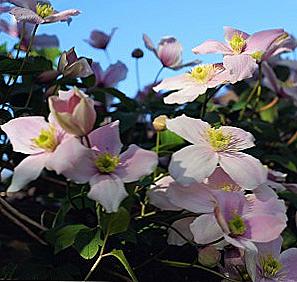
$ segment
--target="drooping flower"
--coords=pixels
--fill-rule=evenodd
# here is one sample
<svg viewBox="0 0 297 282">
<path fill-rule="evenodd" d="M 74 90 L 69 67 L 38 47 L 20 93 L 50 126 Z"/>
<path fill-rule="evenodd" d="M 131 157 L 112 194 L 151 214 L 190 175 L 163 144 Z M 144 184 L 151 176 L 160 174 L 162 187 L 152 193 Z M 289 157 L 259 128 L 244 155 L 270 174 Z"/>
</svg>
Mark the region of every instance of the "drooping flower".
<svg viewBox="0 0 297 282">
<path fill-rule="evenodd" d="M 64 142 L 72 136 L 66 134 L 54 120 L 50 117 L 50 122 L 45 121 L 44 117 L 38 116 L 33 116 L 31 117 L 22 117 L 14 119 L 1 126 L 1 128 L 8 136 L 15 152 L 31 155 L 27 157 L 15 168 L 12 180 L 7 192 L 16 192 L 22 189 L 30 182 L 38 178 L 43 169 L 43 168 L 54 169 L 56 163 L 55 161 L 57 157 L 61 156 L 62 152 L 57 153 L 57 148 Z M 48 164 L 52 160 L 52 164 L 49 168 Z"/>
<path fill-rule="evenodd" d="M 110 42 L 117 28 L 112 28 L 111 33 L 109 34 L 107 34 L 101 31 L 97 30 L 93 30 L 91 33 L 90 38 L 85 40 L 85 41 L 93 47 L 97 49 L 101 49 L 105 50 Z"/>
<path fill-rule="evenodd" d="M 174 70 L 177 70 L 187 66 L 193 66 L 201 62 L 198 60 L 193 61 L 185 64 L 182 63 L 182 49 L 183 49 L 181 44 L 175 37 L 167 36 L 162 38 L 159 43 L 157 48 L 154 47 L 154 45 L 149 37 L 145 34 L 143 34 L 143 38 L 145 45 L 149 50 L 153 51 L 157 58 L 159 59 L 163 66 Z"/>
<path fill-rule="evenodd" d="M 212 174 L 218 165 L 240 186 L 246 189 L 252 189 L 266 182 L 267 178 L 267 172 L 259 160 L 251 156 L 240 151 L 254 146 L 254 137 L 249 133 L 239 128 L 228 126 L 222 126 L 218 128 L 211 127 L 208 123 L 201 120 L 192 118 L 183 115 L 167 121 L 167 128 L 180 136 L 189 142 L 193 144 L 182 149 L 176 152 L 172 155 L 172 159 L 169 166 L 169 171 L 173 178 L 182 184 L 188 184 L 194 181 L 201 182 Z"/>
<path fill-rule="evenodd" d="M 61 127 L 67 132 L 74 135 L 78 136 L 82 136 L 86 135 L 91 132 L 94 126 L 96 119 L 96 112 L 94 108 L 94 101 L 85 94 L 76 88 L 72 90 L 68 91 L 59 91 L 59 97 L 55 96 L 51 96 L 49 99 L 49 105 L 51 112 Z"/>
<path fill-rule="evenodd" d="M 75 9 L 71 9 L 60 12 L 55 11 L 53 7 L 49 1 L 27 0 L 21 0 L 23 1 L 15 0 L 11 0 L 6 2 L 8 2 L 18 6 L 11 9 L 10 12 L 15 18 L 17 22 L 22 22 L 22 21 L 34 24 L 41 24 L 52 23 L 60 21 L 67 21 L 67 22 L 71 21 L 71 17 L 80 14 L 80 11 Z"/>
<path fill-rule="evenodd" d="M 231 27 L 224 27 L 226 44 L 215 40 L 208 40 L 194 48 L 192 51 L 196 54 L 220 53 L 224 55 L 223 63 L 225 68 L 229 70 L 232 77 L 231 82 L 241 80 L 245 78 L 251 77 L 257 68 L 257 61 L 261 61 L 262 57 L 269 49 L 275 41 L 287 34 L 285 33 L 283 29 L 274 29 L 257 32 L 251 35 Z"/>
<path fill-rule="evenodd" d="M 226 72 L 224 67 L 220 64 L 210 64 L 206 65 L 200 65 L 195 67 L 188 73 L 180 75 L 170 78 L 164 79 L 160 84 L 153 88 L 157 92 L 164 89 L 169 90 L 179 90 L 175 92 L 164 98 L 164 102 L 168 104 L 175 104 L 173 103 L 181 104 L 194 101 L 198 96 L 204 94 L 208 88 L 213 88 L 221 84 L 225 83 L 229 81 L 229 72 Z"/>
<path fill-rule="evenodd" d="M 122 146 L 119 135 L 119 122 L 117 121 L 110 124 L 100 127 L 89 134 L 91 148 L 87 148 L 81 144 L 77 139 L 70 139 L 65 146 L 57 149 L 63 151 L 63 159 L 56 163 L 56 172 L 78 183 L 89 183 L 91 187 L 88 197 L 99 202 L 105 208 L 108 213 L 117 211 L 122 200 L 128 196 L 123 183 L 128 183 L 136 181 L 143 176 L 148 175 L 153 171 L 158 162 L 157 155 L 153 152 L 142 149 L 135 145 L 130 145 L 126 152 L 120 153 Z"/>
</svg>

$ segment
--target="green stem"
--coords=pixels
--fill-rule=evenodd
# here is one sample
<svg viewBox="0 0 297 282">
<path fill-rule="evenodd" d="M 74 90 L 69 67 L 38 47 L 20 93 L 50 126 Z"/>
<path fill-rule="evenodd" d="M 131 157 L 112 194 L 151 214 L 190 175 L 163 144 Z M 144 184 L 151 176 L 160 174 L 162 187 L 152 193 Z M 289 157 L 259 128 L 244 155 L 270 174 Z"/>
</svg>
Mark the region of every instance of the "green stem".
<svg viewBox="0 0 297 282">
<path fill-rule="evenodd" d="M 99 264 L 102 258 L 105 256 L 104 253 L 106 245 L 109 235 L 110 231 L 110 227 L 111 221 L 109 221 L 106 233 L 101 248 L 98 259 L 96 261 L 84 279 L 84 281 L 87 281 L 95 270 Z"/>
<path fill-rule="evenodd" d="M 158 157 L 159 155 L 160 139 L 160 131 L 157 131 L 156 136 L 156 153 Z M 154 173 L 153 177 L 155 181 L 155 179 L 157 176 L 157 167 L 154 172 Z"/>
<path fill-rule="evenodd" d="M 207 92 L 203 95 L 205 95 L 204 97 L 204 101 L 202 106 L 200 114 L 200 118 L 203 119 L 206 113 L 206 111 L 208 100 L 208 94 Z"/>
<path fill-rule="evenodd" d="M 262 66 L 260 62 L 259 64 L 259 79 L 258 77 L 259 84 L 257 90 L 257 94 L 255 103 L 254 107 L 255 111 L 260 101 L 262 86 L 261 88 L 262 80 Z"/>
<path fill-rule="evenodd" d="M 138 58 L 136 58 L 135 61 L 136 76 L 137 85 L 138 89 L 139 92 L 140 90 L 140 78 L 139 67 Z"/>
<path fill-rule="evenodd" d="M 162 66 L 158 72 L 154 80 L 154 85 L 156 83 L 160 75 L 164 68 L 164 66 Z"/>
</svg>

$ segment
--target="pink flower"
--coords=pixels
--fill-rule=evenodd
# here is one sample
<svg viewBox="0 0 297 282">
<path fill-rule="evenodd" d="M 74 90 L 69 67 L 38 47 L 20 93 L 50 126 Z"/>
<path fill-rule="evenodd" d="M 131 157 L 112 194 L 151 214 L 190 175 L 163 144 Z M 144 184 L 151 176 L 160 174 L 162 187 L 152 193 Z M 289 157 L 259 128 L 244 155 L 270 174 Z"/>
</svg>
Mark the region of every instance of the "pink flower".
<svg viewBox="0 0 297 282">
<path fill-rule="evenodd" d="M 226 72 L 224 67 L 220 64 L 210 64 L 206 65 L 201 65 L 194 67 L 190 73 L 180 75 L 170 78 L 164 79 L 160 84 L 153 88 L 157 92 L 164 89 L 169 90 L 179 90 L 175 92 L 164 98 L 164 102 L 168 104 L 175 104 L 173 103 L 181 104 L 194 101 L 198 96 L 204 94 L 208 88 L 213 88 L 221 84 L 225 83 L 229 81 L 229 72 Z"/>
<path fill-rule="evenodd" d="M 173 178 L 182 184 L 188 184 L 194 181 L 201 182 L 212 174 L 218 165 L 240 186 L 246 189 L 252 189 L 266 182 L 267 178 L 267 172 L 260 161 L 251 156 L 240 151 L 254 146 L 254 137 L 249 133 L 239 128 L 228 126 L 222 126 L 218 128 L 213 128 L 206 122 L 199 119 L 194 119 L 184 115 L 167 121 L 167 128 L 180 136 L 189 142 L 193 144 L 182 149 L 172 155 L 172 159 L 169 166 L 169 171 Z"/>
<path fill-rule="evenodd" d="M 62 152 L 57 153 L 57 150 L 62 143 L 70 137 L 59 126 L 51 117 L 49 122 L 45 121 L 44 117 L 38 116 L 33 116 L 31 117 L 22 117 L 14 119 L 1 126 L 1 128 L 8 136 L 15 152 L 18 152 L 30 155 L 21 162 L 15 169 L 11 184 L 6 192 L 16 192 L 20 190 L 30 182 L 38 178 L 43 169 L 46 168 L 51 170 L 55 168 L 55 161 L 57 157 L 61 156 Z M 53 165 L 49 166 L 51 160 Z"/>
<path fill-rule="evenodd" d="M 122 200 L 128 196 L 123 183 L 129 183 L 139 180 L 142 176 L 149 175 L 154 169 L 158 162 L 157 155 L 152 151 L 144 150 L 133 144 L 125 152 L 121 153 L 122 144 L 119 135 L 119 122 L 117 121 L 99 128 L 89 134 L 89 138 L 91 145 L 91 149 L 84 146 L 76 139 L 72 139 L 66 144 L 58 150 L 63 155 L 63 159 L 56 163 L 56 172 L 78 183 L 89 183 L 91 187 L 88 197 L 99 202 L 105 208 L 108 213 L 117 211 Z"/>
<path fill-rule="evenodd" d="M 262 57 L 269 49 L 275 41 L 286 34 L 283 29 L 264 30 L 250 35 L 242 31 L 228 27 L 224 27 L 225 33 L 225 39 L 228 43 L 224 43 L 214 40 L 208 40 L 193 49 L 192 51 L 197 54 L 220 53 L 224 55 L 223 65 L 229 70 L 233 78 L 233 81 L 238 81 L 252 76 L 257 67 L 256 61 L 262 59 Z M 245 63 L 241 63 L 243 59 Z"/>
<path fill-rule="evenodd" d="M 113 28 L 110 34 L 107 34 L 103 32 L 98 30 L 94 30 L 92 31 L 89 39 L 85 40 L 85 42 L 89 43 L 91 46 L 97 49 L 103 49 L 105 50 L 110 42 L 117 28 Z"/>
<path fill-rule="evenodd" d="M 92 68 L 96 78 L 95 86 L 100 87 L 115 87 L 118 83 L 126 78 L 128 71 L 128 69 L 125 64 L 120 61 L 116 61 L 118 63 L 110 65 L 104 72 L 99 63 L 94 63 L 92 64 Z"/>
<path fill-rule="evenodd" d="M 52 23 L 60 21 L 64 21 L 71 22 L 71 17 L 80 14 L 80 11 L 73 9 L 67 10 L 60 12 L 55 11 L 51 5 L 49 1 L 44 1 L 41 3 L 36 0 L 11 0 L 6 2 L 8 2 L 18 6 L 10 10 L 10 14 L 12 14 L 18 22 L 24 21 L 29 23 L 36 24 L 41 24 Z"/>
<path fill-rule="evenodd" d="M 155 48 L 150 38 L 145 34 L 143 34 L 143 39 L 146 47 L 150 50 L 154 52 L 154 53 L 161 62 L 164 67 L 170 68 L 176 70 L 180 69 L 187 66 L 192 66 L 197 64 L 201 61 L 197 60 L 184 64 L 182 64 L 182 46 L 178 40 L 174 37 L 166 36 L 168 37 L 163 37 L 160 41 L 157 48 Z"/>
<path fill-rule="evenodd" d="M 96 112 L 94 108 L 94 101 L 85 94 L 76 88 L 74 90 L 66 91 L 59 91 L 59 97 L 53 96 L 49 97 L 49 105 L 51 112 L 57 121 L 64 130 L 69 133 L 78 136 L 82 136 L 86 135 L 91 132 L 95 123 L 96 119 Z"/>
</svg>

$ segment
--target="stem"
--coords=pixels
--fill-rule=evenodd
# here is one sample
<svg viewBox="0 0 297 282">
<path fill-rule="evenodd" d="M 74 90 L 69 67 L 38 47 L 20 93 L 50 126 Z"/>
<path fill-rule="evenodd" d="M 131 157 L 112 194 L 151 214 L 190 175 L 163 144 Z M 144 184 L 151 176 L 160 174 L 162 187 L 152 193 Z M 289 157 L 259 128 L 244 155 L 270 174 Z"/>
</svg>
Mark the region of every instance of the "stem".
<svg viewBox="0 0 297 282">
<path fill-rule="evenodd" d="M 220 273 L 208 268 L 201 265 L 197 265 L 189 263 L 180 262 L 176 261 L 164 260 L 158 260 L 158 261 L 168 265 L 171 266 L 184 268 L 191 267 L 199 269 L 204 270 L 222 278 L 232 282 L 240 282 L 240 281 L 232 279 Z"/>
<path fill-rule="evenodd" d="M 156 136 L 156 152 L 157 156 L 159 155 L 160 139 L 160 131 L 157 131 Z M 157 167 L 154 172 L 154 177 L 153 175 L 154 181 L 157 176 Z"/>
<path fill-rule="evenodd" d="M 257 90 L 256 103 L 255 101 L 254 109 L 256 110 L 257 107 L 259 103 L 261 95 L 261 91 L 262 87 L 261 88 L 262 80 L 262 66 L 260 62 L 259 64 L 259 75 L 258 79 L 259 83 Z"/>
<path fill-rule="evenodd" d="M 93 147 L 91 145 L 91 144 L 90 140 L 88 136 L 89 135 L 86 135 L 84 136 L 88 147 L 89 148 Z"/>
<path fill-rule="evenodd" d="M 25 108 L 28 108 L 29 105 L 32 97 L 33 91 L 33 85 L 32 83 L 30 90 L 27 100 L 25 106 Z"/>
<path fill-rule="evenodd" d="M 109 64 L 111 64 L 111 59 L 107 49 L 104 49 L 104 52 L 106 57 Z"/>
<path fill-rule="evenodd" d="M 70 202 L 71 206 L 77 210 L 79 210 L 79 209 L 73 201 L 73 200 L 70 194 L 70 188 L 69 190 L 70 186 L 70 182 L 69 181 L 65 182 L 67 183 L 67 187 L 66 192 L 68 201 Z"/>
<path fill-rule="evenodd" d="M 158 72 L 154 80 L 154 85 L 156 83 L 160 75 L 164 68 L 164 66 L 162 66 Z"/>
<path fill-rule="evenodd" d="M 136 57 L 135 61 L 136 75 L 136 79 L 137 83 L 138 91 L 140 91 L 140 81 L 139 66 L 138 60 Z"/>
<path fill-rule="evenodd" d="M 203 104 L 201 110 L 200 114 L 200 118 L 203 119 L 206 113 L 206 111 L 208 100 L 208 94 L 206 91 Z"/>
<path fill-rule="evenodd" d="M 102 258 L 105 256 L 104 253 L 106 245 L 109 235 L 110 231 L 110 227 L 111 221 L 109 221 L 107 229 L 102 246 L 100 252 L 98 259 L 96 261 L 84 279 L 84 281 L 87 281 L 95 270 L 99 264 Z"/>
</svg>

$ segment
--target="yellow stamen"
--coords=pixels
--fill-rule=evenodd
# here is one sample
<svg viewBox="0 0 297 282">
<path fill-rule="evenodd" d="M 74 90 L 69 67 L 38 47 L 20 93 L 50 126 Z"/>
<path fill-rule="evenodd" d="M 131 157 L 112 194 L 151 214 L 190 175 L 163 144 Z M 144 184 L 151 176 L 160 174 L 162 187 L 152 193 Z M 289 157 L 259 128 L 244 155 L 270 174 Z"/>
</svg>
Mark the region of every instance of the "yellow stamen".
<svg viewBox="0 0 297 282">
<path fill-rule="evenodd" d="M 233 218 L 228 222 L 228 226 L 231 232 L 231 235 L 235 236 L 239 236 L 244 234 L 246 230 L 246 226 L 243 219 L 237 214 L 234 214 Z"/>
<path fill-rule="evenodd" d="M 268 278 L 272 278 L 276 276 L 277 273 L 283 266 L 280 262 L 271 255 L 267 255 L 266 257 L 261 257 L 260 259 L 260 263 L 262 267 L 264 274 L 263 272 L 264 277 Z"/>
<path fill-rule="evenodd" d="M 41 18 L 45 18 L 53 14 L 54 10 L 54 8 L 49 4 L 42 4 L 38 3 L 36 6 L 36 12 Z"/>
<path fill-rule="evenodd" d="M 232 37 L 230 41 L 229 40 L 229 44 L 235 54 L 240 54 L 242 52 L 244 47 L 245 47 L 246 43 L 245 39 L 244 39 L 242 35 L 243 34 L 235 33 Z"/>
<path fill-rule="evenodd" d="M 261 60 L 264 53 L 265 52 L 259 51 L 254 52 L 252 55 L 251 53 L 251 57 L 258 61 L 260 61 Z"/>
<path fill-rule="evenodd" d="M 58 141 L 56 135 L 56 131 L 55 127 L 51 126 L 50 125 L 49 129 L 41 129 L 40 133 L 38 137 L 32 139 L 33 144 L 38 147 L 46 150 L 51 152 L 54 151 L 58 144 Z"/>
<path fill-rule="evenodd" d="M 104 173 L 102 174 L 110 173 L 114 172 L 120 161 L 120 159 L 118 156 L 114 156 L 109 153 L 104 153 L 99 155 L 95 162 L 96 167 L 98 168 L 99 172 Z"/>
<path fill-rule="evenodd" d="M 209 128 L 207 132 L 208 134 L 208 139 L 212 147 L 215 151 L 221 151 L 227 149 L 227 148 L 231 141 L 232 135 L 230 134 L 224 134 L 222 130 L 222 129 Z"/>
<path fill-rule="evenodd" d="M 214 76 L 217 69 L 214 65 L 210 64 L 208 65 L 201 65 L 193 68 L 189 74 L 191 77 L 195 79 L 197 83 L 202 84 L 206 83 Z"/>
</svg>

